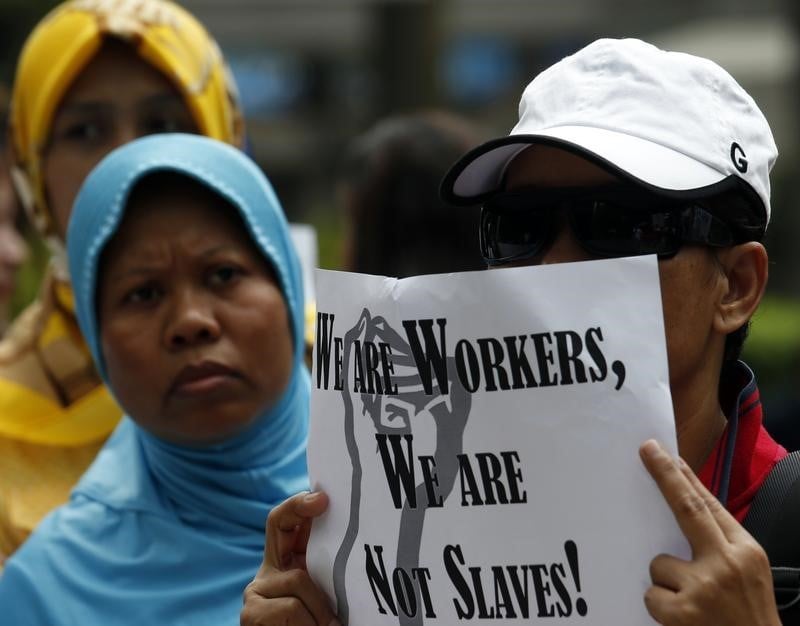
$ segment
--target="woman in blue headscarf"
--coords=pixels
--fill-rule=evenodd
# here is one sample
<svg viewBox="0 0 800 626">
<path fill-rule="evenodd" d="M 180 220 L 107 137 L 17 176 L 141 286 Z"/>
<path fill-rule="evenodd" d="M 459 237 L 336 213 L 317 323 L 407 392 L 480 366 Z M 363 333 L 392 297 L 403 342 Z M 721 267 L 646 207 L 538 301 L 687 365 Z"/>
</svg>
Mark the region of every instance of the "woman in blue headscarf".
<svg viewBox="0 0 800 626">
<path fill-rule="evenodd" d="M 53 512 L 9 561 L 0 580 L 2 622 L 16 625 L 182 624 L 223 626 L 238 624 L 242 592 L 262 561 L 265 518 L 274 504 L 307 487 L 305 455 L 310 380 L 303 362 L 303 293 L 300 267 L 279 202 L 259 168 L 238 150 L 202 136 L 173 134 L 147 137 L 112 152 L 88 177 L 75 203 L 68 233 L 68 251 L 79 322 L 100 373 L 127 415 L 73 492 L 69 503 Z"/>
</svg>

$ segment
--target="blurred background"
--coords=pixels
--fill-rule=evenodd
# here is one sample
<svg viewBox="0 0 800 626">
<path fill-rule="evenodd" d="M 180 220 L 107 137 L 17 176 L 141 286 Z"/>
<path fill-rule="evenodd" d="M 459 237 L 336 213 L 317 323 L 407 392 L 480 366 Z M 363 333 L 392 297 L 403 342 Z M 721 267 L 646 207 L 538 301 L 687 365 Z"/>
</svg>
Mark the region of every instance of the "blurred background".
<svg viewBox="0 0 800 626">
<path fill-rule="evenodd" d="M 800 411 L 800 196 L 796 178 L 800 140 L 800 3 L 794 0 L 552 0 L 186 0 L 180 3 L 197 16 L 218 40 L 238 82 L 247 120 L 250 151 L 271 179 L 292 222 L 306 222 L 317 228 L 320 267 L 341 268 L 343 220 L 336 197 L 335 180 L 341 155 L 349 140 L 386 115 L 437 107 L 454 111 L 477 123 L 487 138 L 508 132 L 515 122 L 518 98 L 524 86 L 538 71 L 600 36 L 638 36 L 664 48 L 695 53 L 713 59 L 727 69 L 756 99 L 772 126 L 781 155 L 773 175 L 773 219 L 766 238 L 771 260 L 768 298 L 755 320 L 745 356 L 757 372 L 768 411 Z M 11 83 L 18 50 L 31 28 L 56 2 L 45 0 L 0 0 L 0 84 Z M 23 273 L 13 306 L 18 311 L 30 298 L 45 253 L 33 242 L 34 252 Z"/>
</svg>

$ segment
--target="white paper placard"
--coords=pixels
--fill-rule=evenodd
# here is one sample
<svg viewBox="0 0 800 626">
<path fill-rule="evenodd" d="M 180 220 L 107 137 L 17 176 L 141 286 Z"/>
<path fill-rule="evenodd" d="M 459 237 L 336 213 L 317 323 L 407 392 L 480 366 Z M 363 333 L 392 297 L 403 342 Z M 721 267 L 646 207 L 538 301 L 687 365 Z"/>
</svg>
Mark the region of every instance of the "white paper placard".
<svg viewBox="0 0 800 626">
<path fill-rule="evenodd" d="M 330 494 L 330 510 L 314 523 L 307 559 L 310 572 L 331 597 L 341 619 L 354 626 L 530 621 L 563 625 L 631 626 L 654 623 L 643 606 L 650 560 L 662 551 L 686 557 L 688 548 L 666 504 L 638 458 L 639 445 L 652 436 L 677 453 L 656 257 L 631 258 L 399 279 L 317 270 L 317 341 L 315 346 L 309 463 L 313 486 Z"/>
</svg>

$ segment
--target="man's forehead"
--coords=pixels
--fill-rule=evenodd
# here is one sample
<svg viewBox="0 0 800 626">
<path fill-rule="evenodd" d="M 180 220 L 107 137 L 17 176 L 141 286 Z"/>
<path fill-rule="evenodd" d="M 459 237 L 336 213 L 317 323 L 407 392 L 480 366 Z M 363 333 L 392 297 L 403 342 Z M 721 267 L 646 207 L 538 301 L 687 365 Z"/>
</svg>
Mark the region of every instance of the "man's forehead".
<svg viewBox="0 0 800 626">
<path fill-rule="evenodd" d="M 505 189 L 512 189 L 531 186 L 554 187 L 564 187 L 604 185 L 620 180 L 618 178 L 587 159 L 567 150 L 552 146 L 535 144 L 524 149 L 510 163 L 505 174 Z"/>
</svg>

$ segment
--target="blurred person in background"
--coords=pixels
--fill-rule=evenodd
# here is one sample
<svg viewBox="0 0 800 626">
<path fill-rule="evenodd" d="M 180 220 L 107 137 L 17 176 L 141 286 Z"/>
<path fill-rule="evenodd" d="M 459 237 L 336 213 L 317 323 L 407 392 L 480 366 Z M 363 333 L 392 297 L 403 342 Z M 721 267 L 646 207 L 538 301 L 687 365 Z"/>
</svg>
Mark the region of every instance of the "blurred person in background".
<svg viewBox="0 0 800 626">
<path fill-rule="evenodd" d="M 439 198 L 438 189 L 441 178 L 452 162 L 481 139 L 479 132 L 462 118 L 438 110 L 411 115 L 402 115 L 383 119 L 349 145 L 345 155 L 337 192 L 345 217 L 344 268 L 350 271 L 398 277 L 437 273 L 485 269 L 476 245 L 477 212 L 465 211 L 456 215 Z"/>
<path fill-rule="evenodd" d="M 112 151 L 89 176 L 76 199 L 69 227 L 68 250 L 77 317 L 99 373 L 127 414 L 73 491 L 68 503 L 47 515 L 23 546 L 8 559 L 0 581 L 1 621 L 16 626 L 106 626 L 116 624 L 222 626 L 238 624 L 242 590 L 262 559 L 264 522 L 273 504 L 307 487 L 306 450 L 310 380 L 304 361 L 303 283 L 300 263 L 279 201 L 261 170 L 240 149 L 196 134 L 169 134 L 141 138 Z"/>
<path fill-rule="evenodd" d="M 48 511 L 66 501 L 71 489 L 118 422 L 122 413 L 95 371 L 90 354 L 76 322 L 73 296 L 64 255 L 64 240 L 73 200 L 87 173 L 113 148 L 144 135 L 173 131 L 200 133 L 239 146 L 242 141 L 242 122 L 236 91 L 217 45 L 196 19 L 174 3 L 158 0 L 75 0 L 59 5 L 40 22 L 26 41 L 19 59 L 10 103 L 9 134 L 13 159 L 12 174 L 17 193 L 29 217 L 52 251 L 52 259 L 36 300 L 13 322 L 0 346 L 0 562 L 14 551 Z"/>
</svg>

